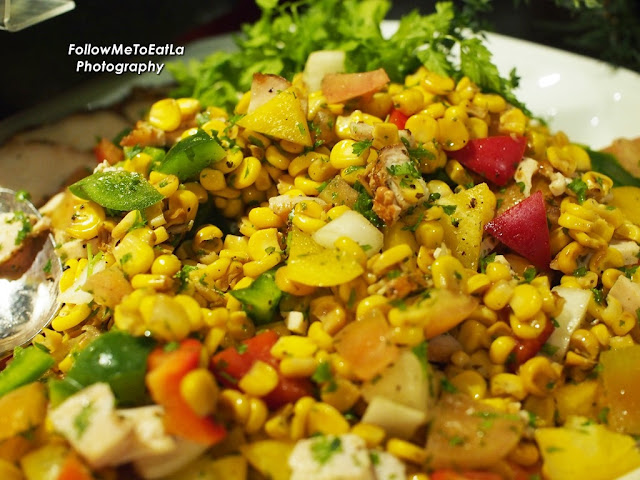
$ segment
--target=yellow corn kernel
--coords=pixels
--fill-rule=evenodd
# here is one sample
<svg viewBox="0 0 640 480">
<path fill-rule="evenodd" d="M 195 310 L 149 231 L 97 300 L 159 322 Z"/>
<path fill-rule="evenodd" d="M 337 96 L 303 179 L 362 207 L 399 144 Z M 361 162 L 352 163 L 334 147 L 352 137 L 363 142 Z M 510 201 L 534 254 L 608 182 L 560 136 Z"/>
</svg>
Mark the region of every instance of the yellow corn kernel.
<svg viewBox="0 0 640 480">
<path fill-rule="evenodd" d="M 64 331 L 75 327 L 88 318 L 91 313 L 91 309 L 88 304 L 70 305 L 67 304 L 63 306 L 56 317 L 52 320 L 51 325 L 52 328 L 57 331 Z"/>
<path fill-rule="evenodd" d="M 434 119 L 438 119 L 443 117 L 446 109 L 446 106 L 441 102 L 436 102 L 438 103 L 433 103 L 429 105 L 421 112 L 434 118 Z"/>
<path fill-rule="evenodd" d="M 216 192 L 221 190 L 226 187 L 226 180 L 222 171 L 207 167 L 201 171 L 199 178 L 200 183 L 207 191 Z"/>
<path fill-rule="evenodd" d="M 455 291 L 460 291 L 464 277 L 465 271 L 464 267 L 458 259 L 450 255 L 442 255 L 435 260 L 431 266 L 432 277 L 435 287 L 439 289 L 447 289 Z"/>
<path fill-rule="evenodd" d="M 281 217 L 277 215 L 268 207 L 255 207 L 249 211 L 248 217 L 250 222 L 258 229 L 278 228 L 284 225 L 284 222 Z"/>
<path fill-rule="evenodd" d="M 518 338 L 527 339 L 533 339 L 538 337 L 546 327 L 548 321 L 546 314 L 541 311 L 533 317 L 524 321 L 511 313 L 509 317 L 509 323 L 514 333 Z"/>
<path fill-rule="evenodd" d="M 288 169 L 291 161 L 278 147 L 274 145 L 270 145 L 265 152 L 265 158 L 269 164 L 278 169 L 283 171 Z"/>
<path fill-rule="evenodd" d="M 332 148 L 330 156 L 330 163 L 334 168 L 339 169 L 356 166 L 362 166 L 366 165 L 367 159 L 369 152 L 368 148 L 359 153 L 354 152 L 353 146 L 356 142 L 350 139 L 345 139 L 340 141 Z"/>
<path fill-rule="evenodd" d="M 277 228 L 268 228 L 259 230 L 250 236 L 248 242 L 248 251 L 249 255 L 252 260 L 260 260 L 275 252 L 280 252 L 280 247 Z"/>
<path fill-rule="evenodd" d="M 381 427 L 377 425 L 360 422 L 351 427 L 351 433 L 359 436 L 365 441 L 368 448 L 374 448 L 379 446 L 383 441 L 386 434 L 385 430 Z"/>
<path fill-rule="evenodd" d="M 432 116 L 422 113 L 418 113 L 409 117 L 405 125 L 406 129 L 410 130 L 416 140 L 421 143 L 425 143 L 430 142 L 438 138 L 439 134 L 437 121 Z"/>
<path fill-rule="evenodd" d="M 472 103 L 476 106 L 487 110 L 492 113 L 499 113 L 505 110 L 507 106 L 506 102 L 503 97 L 496 94 L 488 94 L 478 93 L 472 98 Z"/>
<path fill-rule="evenodd" d="M 122 240 L 114 249 L 113 253 L 120 267 L 127 275 L 131 277 L 137 274 L 147 272 L 151 267 L 155 259 L 155 255 L 152 247 L 147 243 L 129 233 Z"/>
<path fill-rule="evenodd" d="M 238 310 L 231 311 L 226 326 L 228 332 L 231 337 L 232 338 L 237 341 L 241 341 L 251 337 L 255 334 L 255 326 L 244 311 L 240 311 L 241 305 L 237 305 Z M 231 309 L 229 300 L 227 300 L 227 308 Z M 226 298 L 234 298 L 229 296 Z"/>
<path fill-rule="evenodd" d="M 333 346 L 333 340 L 331 336 L 324 328 L 322 322 L 316 321 L 310 324 L 307 334 L 307 338 L 314 342 L 319 348 L 327 351 L 331 351 Z"/>
<path fill-rule="evenodd" d="M 462 350 L 457 350 L 451 354 L 449 360 L 451 364 L 462 369 L 470 367 L 471 360 L 470 356 Z"/>
<path fill-rule="evenodd" d="M 209 199 L 207 190 L 203 188 L 201 184 L 197 182 L 188 182 L 184 184 L 185 189 L 193 193 L 197 198 L 199 203 L 204 203 Z"/>
<path fill-rule="evenodd" d="M 153 103 L 150 109 L 148 120 L 151 125 L 164 131 L 169 132 L 175 130 L 180 126 L 182 119 L 181 111 L 178 102 L 174 99 L 170 98 L 166 98 Z"/>
<path fill-rule="evenodd" d="M 286 152 L 294 154 L 299 154 L 303 152 L 305 147 L 302 145 L 286 140 L 281 140 L 279 143 L 281 149 L 285 151 Z"/>
<path fill-rule="evenodd" d="M 556 268 L 567 275 L 572 275 L 578 267 L 578 259 L 583 256 L 589 251 L 579 243 L 575 241 L 570 243 L 557 254 L 551 264 L 552 268 Z"/>
<path fill-rule="evenodd" d="M 246 433 L 251 434 L 258 432 L 266 422 L 268 414 L 268 409 L 264 401 L 258 398 L 253 398 L 234 390 L 224 390 L 221 395 L 221 399 L 225 407 L 231 411 L 236 421 L 242 424 Z"/>
<path fill-rule="evenodd" d="M 306 435 L 307 429 L 307 419 L 310 411 L 317 401 L 311 397 L 306 396 L 299 399 L 294 405 L 294 410 L 293 417 L 291 420 L 290 433 L 292 441 L 298 440 Z"/>
<path fill-rule="evenodd" d="M 379 276 L 393 266 L 404 262 L 413 256 L 413 252 L 410 246 L 405 244 L 401 244 L 386 250 L 381 254 L 372 258 L 373 262 L 372 261 L 371 269 L 374 274 Z"/>
<path fill-rule="evenodd" d="M 232 187 L 238 189 L 247 188 L 255 182 L 259 175 L 261 168 L 261 162 L 255 156 L 249 156 L 244 158 L 240 164 L 233 172 L 230 178 Z"/>
<path fill-rule="evenodd" d="M 193 296 L 182 294 L 178 294 L 172 299 L 181 306 L 187 315 L 191 330 L 194 331 L 202 328 L 204 324 L 200 305 Z"/>
<path fill-rule="evenodd" d="M 625 261 L 620 251 L 614 248 L 604 248 L 594 253 L 590 259 L 588 264 L 590 272 L 597 282 L 597 277 L 602 275 L 605 270 L 613 268 L 619 268 L 624 266 Z"/>
<path fill-rule="evenodd" d="M 488 126 L 487 122 L 479 118 L 471 117 L 466 122 L 469 133 L 471 139 L 477 139 L 484 138 L 488 137 Z"/>
<path fill-rule="evenodd" d="M 314 156 L 315 152 L 309 152 L 309 153 L 297 156 L 290 162 L 287 170 L 289 174 L 293 177 L 303 174 L 304 176 L 315 157 Z"/>
<path fill-rule="evenodd" d="M 391 95 L 387 92 L 377 92 L 367 98 L 363 98 L 359 101 L 363 111 L 372 116 L 380 118 L 384 118 L 389 113 L 393 106 L 393 101 Z"/>
<path fill-rule="evenodd" d="M 303 378 L 308 378 L 316 371 L 318 363 L 315 358 L 285 357 L 280 363 L 279 367 L 280 373 L 286 377 Z"/>
<path fill-rule="evenodd" d="M 471 295 L 477 293 L 483 293 L 491 286 L 491 282 L 487 274 L 482 273 L 478 273 L 473 275 L 467 279 L 466 284 L 466 292 Z"/>
<path fill-rule="evenodd" d="M 520 284 L 515 287 L 513 294 L 509 302 L 509 304 L 514 314 L 520 319 L 525 320 L 533 317 L 542 309 L 542 298 L 538 290 L 535 286 L 528 284 Z"/>
<path fill-rule="evenodd" d="M 179 98 L 176 101 L 183 117 L 188 117 L 196 115 L 201 109 L 201 105 L 198 99 L 189 97 L 185 97 Z"/>
<path fill-rule="evenodd" d="M 473 184 L 473 179 L 463 166 L 456 160 L 450 160 L 446 162 L 445 171 L 451 180 L 455 182 L 457 185 L 462 186 Z"/>
<path fill-rule="evenodd" d="M 511 133 L 519 135 L 523 135 L 527 124 L 527 118 L 521 110 L 517 108 L 511 108 L 501 113 L 499 121 L 499 133 Z"/>
<path fill-rule="evenodd" d="M 423 465 L 427 458 L 426 450 L 410 442 L 396 438 L 392 438 L 387 441 L 386 448 L 387 452 L 402 460 L 419 465 Z"/>
<path fill-rule="evenodd" d="M 485 271 L 487 276 L 491 282 L 497 282 L 501 280 L 508 280 L 512 278 L 512 275 L 509 267 L 503 263 L 497 262 L 490 262 L 486 267 Z"/>
<path fill-rule="evenodd" d="M 469 133 L 463 119 L 452 119 L 445 117 L 437 119 L 439 136 L 438 140 L 444 150 L 449 151 L 455 151 L 460 149 L 468 143 L 469 139 Z"/>
<path fill-rule="evenodd" d="M 213 414 L 215 410 L 219 391 L 219 389 L 215 379 L 209 370 L 205 368 L 197 368 L 187 373 L 180 382 L 180 393 L 182 397 L 195 413 L 202 417 Z"/>
<path fill-rule="evenodd" d="M 253 364 L 251 368 L 238 382 L 238 387 L 247 394 L 259 397 L 265 396 L 272 391 L 277 385 L 279 381 L 278 372 L 270 365 L 259 360 Z"/>
<path fill-rule="evenodd" d="M 131 286 L 135 289 L 149 288 L 155 290 L 169 290 L 173 285 L 173 280 L 165 275 L 153 274 L 147 274 L 141 273 L 133 276 L 131 280 Z"/>
<path fill-rule="evenodd" d="M 451 378 L 450 382 L 457 390 L 470 396 L 476 399 L 480 399 L 485 397 L 487 390 L 486 380 L 477 372 L 473 370 L 466 370 Z"/>
<path fill-rule="evenodd" d="M 244 159 L 242 151 L 238 148 L 233 148 L 227 151 L 227 155 L 221 160 L 213 164 L 212 168 L 220 171 L 223 173 L 229 173 L 237 169 L 240 165 Z"/>
<path fill-rule="evenodd" d="M 295 188 L 303 192 L 304 195 L 312 196 L 316 196 L 323 189 L 323 184 L 319 182 L 313 180 L 306 176 L 297 176 L 294 180 L 294 184 Z"/>
<path fill-rule="evenodd" d="M 514 337 L 506 335 L 502 335 L 497 337 L 490 345 L 489 356 L 492 362 L 499 365 L 502 365 L 506 363 L 510 355 L 518 343 Z"/>
<path fill-rule="evenodd" d="M 329 209 L 327 212 L 327 218 L 330 222 L 331 221 L 336 219 L 346 212 L 351 210 L 348 206 L 344 205 L 339 205 Z"/>
<path fill-rule="evenodd" d="M 403 325 L 405 326 L 396 326 L 391 329 L 391 341 L 398 345 L 415 346 L 421 343 L 425 339 L 424 334 L 424 329 L 420 327 L 409 326 Z"/>
<path fill-rule="evenodd" d="M 215 118 L 204 123 L 200 128 L 209 134 L 209 135 L 220 134 L 226 129 L 227 125 L 225 122 L 220 119 L 215 119 Z"/>
<path fill-rule="evenodd" d="M 493 310 L 498 311 L 505 307 L 509 303 L 515 287 L 509 282 L 505 280 L 499 280 L 491 286 L 483 296 L 483 300 L 485 305 Z"/>
<path fill-rule="evenodd" d="M 84 240 L 88 240 L 97 236 L 105 219 L 105 212 L 102 206 L 90 201 L 88 201 L 74 206 L 70 225 L 66 228 L 66 232 L 72 237 Z"/>
<path fill-rule="evenodd" d="M 190 324 L 188 316 L 183 307 L 170 296 L 163 294 L 156 294 L 143 297 L 140 301 L 140 313 L 149 331 L 156 337 L 168 341 L 178 341 L 183 339 L 190 333 Z"/>
<path fill-rule="evenodd" d="M 151 172 L 149 178 L 150 183 L 154 186 L 155 189 L 165 197 L 170 197 L 178 190 L 180 182 L 177 176 L 173 175 L 168 175 L 157 172 Z"/>
<path fill-rule="evenodd" d="M 481 323 L 475 320 L 466 320 L 461 324 L 459 333 L 458 334 L 458 339 L 466 353 L 470 354 L 483 347 L 488 343 L 487 328 Z"/>
<path fill-rule="evenodd" d="M 165 216 L 167 220 L 167 226 L 170 226 L 178 224 L 188 223 L 195 219 L 198 209 L 198 200 L 195 194 L 187 190 L 178 190 L 169 197 L 168 204 L 168 209 Z"/>
<path fill-rule="evenodd" d="M 414 114 L 423 109 L 425 104 L 425 100 L 422 91 L 418 88 L 409 88 L 398 93 L 392 96 L 394 107 L 405 115 L 409 116 Z"/>
<path fill-rule="evenodd" d="M 210 328 L 207 333 L 204 340 L 204 344 L 208 354 L 213 355 L 221 345 L 226 333 L 226 332 L 223 328 L 219 328 Z M 203 315 L 206 323 L 207 315 Z"/>
<path fill-rule="evenodd" d="M 394 145 L 400 143 L 398 131 L 398 127 L 394 124 L 388 123 L 375 123 L 373 130 L 373 141 L 372 146 L 375 148 L 371 150 L 372 154 L 387 146 Z M 371 154 L 366 161 L 369 163 L 373 163 L 377 157 L 373 158 Z"/>
<path fill-rule="evenodd" d="M 429 249 L 434 249 L 440 246 L 444 238 L 444 231 L 440 222 L 436 221 L 422 221 L 415 232 L 416 240 L 423 246 Z"/>
<path fill-rule="evenodd" d="M 593 326 L 590 330 L 597 339 L 600 346 L 605 347 L 609 346 L 609 341 L 611 337 L 611 334 L 605 325 L 600 323 Z"/>
<path fill-rule="evenodd" d="M 273 346 L 270 351 L 273 356 L 280 359 L 287 357 L 312 357 L 318 347 L 316 343 L 311 339 L 307 337 L 294 335 L 284 336 L 279 338 Z"/>
<path fill-rule="evenodd" d="M 329 435 L 340 435 L 348 432 L 350 428 L 349 424 L 339 411 L 334 407 L 324 402 L 317 402 L 309 409 L 306 420 L 306 428 L 308 436 L 318 433 Z"/>
<path fill-rule="evenodd" d="M 434 94 L 439 95 L 445 95 L 449 93 L 454 90 L 455 84 L 453 79 L 449 77 L 440 75 L 431 71 L 427 71 L 421 85 L 428 91 Z"/>
<path fill-rule="evenodd" d="M 309 166 L 307 172 L 311 179 L 317 182 L 324 182 L 331 179 L 338 173 L 338 169 L 332 166 L 329 160 L 329 155 L 321 155 L 314 159 Z"/>
<path fill-rule="evenodd" d="M 558 364 L 553 364 L 547 357 L 541 356 L 535 356 L 524 363 L 519 369 L 519 375 L 522 380 L 523 385 L 526 391 L 531 394 L 537 396 L 546 396 L 555 385 L 560 376 L 562 366 Z"/>
<path fill-rule="evenodd" d="M 527 394 L 522 380 L 518 375 L 507 373 L 500 373 L 490 378 L 490 392 L 492 396 L 510 396 L 518 400 L 523 400 Z"/>
</svg>

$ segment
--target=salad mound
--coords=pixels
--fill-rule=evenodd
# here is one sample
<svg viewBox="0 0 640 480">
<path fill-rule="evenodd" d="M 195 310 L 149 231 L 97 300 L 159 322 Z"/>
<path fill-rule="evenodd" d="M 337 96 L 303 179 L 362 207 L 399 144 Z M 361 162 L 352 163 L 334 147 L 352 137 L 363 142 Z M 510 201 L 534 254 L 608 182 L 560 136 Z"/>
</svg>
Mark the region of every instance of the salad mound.
<svg viewBox="0 0 640 480">
<path fill-rule="evenodd" d="M 504 95 L 484 89 L 467 75 L 449 76 L 423 65 L 401 78 L 384 67 L 347 72 L 349 53 L 329 49 L 310 54 L 304 70 L 290 78 L 260 71 L 231 110 L 192 96 L 160 99 L 132 128 L 114 140 L 101 139 L 94 150 L 99 163 L 94 172 L 53 197 L 42 210 L 52 228 L 64 268 L 60 286 L 61 311 L 31 344 L 17 350 L 0 375 L 0 477 L 4 479 L 51 480 L 116 478 L 330 480 L 610 479 L 640 468 L 636 436 L 640 434 L 640 341 L 637 313 L 640 308 L 640 229 L 632 200 L 639 189 L 619 184 L 627 178 L 612 158 L 571 142 L 562 132 L 553 132 Z"/>
</svg>

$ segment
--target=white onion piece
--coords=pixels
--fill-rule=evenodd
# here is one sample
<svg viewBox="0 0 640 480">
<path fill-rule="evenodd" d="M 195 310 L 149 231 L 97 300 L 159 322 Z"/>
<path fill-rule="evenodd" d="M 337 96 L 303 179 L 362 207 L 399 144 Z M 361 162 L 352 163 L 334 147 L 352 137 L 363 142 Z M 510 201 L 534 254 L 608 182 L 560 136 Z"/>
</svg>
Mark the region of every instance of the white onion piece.
<svg viewBox="0 0 640 480">
<path fill-rule="evenodd" d="M 591 295 L 590 291 L 574 288 L 557 286 L 552 290 L 565 300 L 561 313 L 555 317 L 557 325 L 553 332 L 546 343 L 553 347 L 552 359 L 558 361 L 562 361 L 568 348 L 571 336 L 584 320 Z"/>
<path fill-rule="evenodd" d="M 345 51 L 325 50 L 311 52 L 307 60 L 303 74 L 303 80 L 307 85 L 310 92 L 314 92 L 320 90 L 323 77 L 327 74 L 332 73 L 340 73 L 344 71 L 345 55 Z"/>
<path fill-rule="evenodd" d="M 89 269 L 87 265 L 72 285 L 58 296 L 58 300 L 62 303 L 81 304 L 89 304 L 93 299 L 93 294 L 82 289 L 88 279 Z M 93 267 L 90 273 L 94 274 L 104 270 L 106 266 L 106 262 L 103 260 L 98 260 Z"/>
<path fill-rule="evenodd" d="M 347 211 L 336 219 L 322 227 L 313 234 L 313 240 L 319 244 L 327 248 L 334 248 L 335 241 L 341 237 L 349 237 L 360 245 L 365 251 L 368 257 L 370 257 L 381 250 L 383 246 L 383 234 L 370 222 L 360 213 L 353 211 Z"/>
</svg>

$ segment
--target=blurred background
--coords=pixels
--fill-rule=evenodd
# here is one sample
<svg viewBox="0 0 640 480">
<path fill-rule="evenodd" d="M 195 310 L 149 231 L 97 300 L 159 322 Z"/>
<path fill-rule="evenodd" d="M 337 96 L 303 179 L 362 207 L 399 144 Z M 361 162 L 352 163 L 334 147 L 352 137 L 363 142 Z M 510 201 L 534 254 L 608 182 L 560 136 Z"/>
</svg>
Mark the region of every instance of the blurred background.
<svg viewBox="0 0 640 480">
<path fill-rule="evenodd" d="M 154 0 L 108 0 L 77 0 L 74 10 L 17 32 L 0 31 L 0 120 L 68 91 L 95 78 L 97 74 L 75 73 L 76 58 L 67 55 L 69 43 L 103 45 L 114 43 L 166 44 L 187 45 L 198 38 L 237 31 L 242 23 L 255 21 L 260 15 L 254 0 Z M 491 8 L 475 18 L 488 30 L 589 55 L 640 71 L 640 2 L 636 0 L 605 0 L 603 9 L 575 12 L 557 6 L 553 0 L 492 0 L 466 0 L 481 5 L 489 3 Z M 395 19 L 416 8 L 422 13 L 431 13 L 436 1 L 394 0 L 388 18 Z"/>
</svg>

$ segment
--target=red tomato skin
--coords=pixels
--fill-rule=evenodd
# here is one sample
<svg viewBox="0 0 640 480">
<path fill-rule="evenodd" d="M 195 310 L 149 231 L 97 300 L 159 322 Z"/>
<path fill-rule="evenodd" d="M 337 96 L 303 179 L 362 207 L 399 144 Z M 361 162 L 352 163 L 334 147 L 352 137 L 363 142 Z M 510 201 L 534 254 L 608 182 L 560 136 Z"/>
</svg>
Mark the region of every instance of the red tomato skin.
<svg viewBox="0 0 640 480">
<path fill-rule="evenodd" d="M 498 474 L 493 472 L 471 471 L 458 471 L 450 469 L 439 469 L 429 475 L 430 480 L 502 480 L 502 477 Z"/>
<path fill-rule="evenodd" d="M 498 186 L 503 186 L 512 179 L 519 163 L 523 157 L 526 146 L 526 138 L 519 136 L 493 136 L 485 138 L 472 139 L 463 148 L 456 151 L 449 152 L 448 156 L 458 161 L 464 166 L 477 173 Z"/>
<path fill-rule="evenodd" d="M 106 160 L 110 165 L 114 165 L 120 161 L 124 160 L 124 154 L 123 150 L 107 139 L 101 138 L 99 142 L 95 145 L 93 151 L 97 162 L 101 163 Z"/>
<path fill-rule="evenodd" d="M 226 429 L 211 418 L 198 416 L 183 398 L 180 392 L 180 383 L 186 374 L 199 366 L 202 349 L 202 344 L 194 339 L 188 339 L 181 342 L 177 350 L 168 351 L 158 348 L 151 353 L 148 360 L 148 372 L 146 376 L 146 383 L 154 401 L 165 408 L 165 425 L 168 432 L 181 436 L 192 441 L 206 445 L 212 445 L 222 440 L 226 435 Z"/>
<path fill-rule="evenodd" d="M 235 347 L 228 348 L 212 356 L 211 367 L 219 382 L 230 388 L 237 388 L 237 383 L 250 369 L 255 362 L 259 360 L 271 365 L 278 371 L 279 360 L 271 355 L 270 350 L 279 338 L 278 334 L 270 329 L 242 342 L 242 353 Z M 265 402 L 270 408 L 275 409 L 289 403 L 294 402 L 303 396 L 312 395 L 313 387 L 310 381 L 305 378 L 290 378 L 279 376 L 279 382 L 275 389 L 263 398 Z"/>
<path fill-rule="evenodd" d="M 533 265 L 542 270 L 548 270 L 551 259 L 550 248 L 550 239 L 543 196 L 541 192 L 537 191 L 486 224 L 485 231 L 519 254 L 531 261 Z"/>
<path fill-rule="evenodd" d="M 388 123 L 391 123 L 397 126 L 399 130 L 405 129 L 406 123 L 409 117 L 397 109 L 393 109 L 389 116 Z"/>
</svg>

